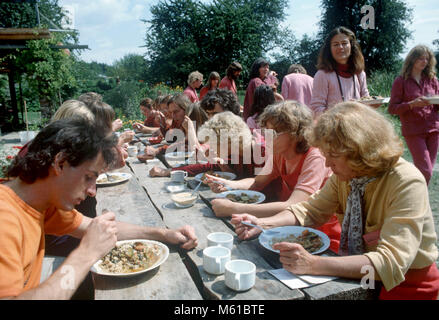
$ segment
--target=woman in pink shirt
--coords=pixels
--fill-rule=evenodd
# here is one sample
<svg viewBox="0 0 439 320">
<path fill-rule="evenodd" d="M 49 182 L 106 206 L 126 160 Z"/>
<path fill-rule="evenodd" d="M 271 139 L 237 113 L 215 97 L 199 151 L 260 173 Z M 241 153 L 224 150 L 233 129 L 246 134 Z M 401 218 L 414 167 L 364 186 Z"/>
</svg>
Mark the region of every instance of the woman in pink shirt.
<svg viewBox="0 0 439 320">
<path fill-rule="evenodd" d="M 208 91 L 217 89 L 218 88 L 218 84 L 220 80 L 220 76 L 219 73 L 214 71 L 210 73 L 206 86 L 203 87 L 200 91 L 200 95 L 199 100 L 202 100 L 205 95 L 206 95 Z"/>
<path fill-rule="evenodd" d="M 253 99 L 255 88 L 261 85 L 265 84 L 273 88 L 273 91 L 276 87 L 275 82 L 276 84 L 277 78 L 269 74 L 269 62 L 262 58 L 258 58 L 253 64 L 251 70 L 250 77 L 250 81 L 247 87 L 244 102 L 244 106 L 243 117 L 245 122 L 249 116 L 251 112 L 251 107 L 253 104 Z"/>
<path fill-rule="evenodd" d="M 395 80 L 392 87 L 390 103 L 389 104 L 389 113 L 400 116 L 402 133 L 413 158 L 414 164 L 423 174 L 428 184 L 431 177 L 433 168 L 436 160 L 439 144 L 439 104 L 433 105 L 427 100 L 428 96 L 439 95 L 439 82 L 435 75 L 436 59 L 431 49 L 423 45 L 418 45 L 411 50 L 406 58 L 400 75 Z"/>
<path fill-rule="evenodd" d="M 239 76 L 242 71 L 242 67 L 240 63 L 236 62 L 232 62 L 228 67 L 226 71 L 226 75 L 221 81 L 219 85 L 219 88 L 225 88 L 232 91 L 235 95 L 236 97 L 237 95 L 237 89 L 235 81 Z"/>
<path fill-rule="evenodd" d="M 362 97 L 369 96 L 364 68 L 364 58 L 354 33 L 350 30 L 344 27 L 337 27 L 328 35 L 318 57 L 317 72 L 314 77 L 312 96 L 310 106 L 316 118 L 327 109 L 333 107 L 336 103 L 352 100 L 358 100 Z"/>
<path fill-rule="evenodd" d="M 310 196 L 321 188 L 332 173 L 331 169 L 325 166 L 325 159 L 318 149 L 310 147 L 304 136 L 304 132 L 311 127 L 313 121 L 311 111 L 300 104 L 290 101 L 284 101 L 267 107 L 260 117 L 261 126 L 273 132 L 273 139 L 268 139 L 265 149 L 268 157 L 262 170 L 256 177 L 232 181 L 219 178 L 208 175 L 210 188 L 215 192 L 223 192 L 227 187 L 244 190 L 270 191 L 276 197 L 277 201 L 258 204 L 246 204 L 234 202 L 227 199 L 212 199 L 212 208 L 216 215 L 220 217 L 230 216 L 239 213 L 247 213 L 259 217 L 266 217 L 274 215 L 284 210 L 292 204 L 307 200 Z M 341 228 L 335 215 L 331 220 L 320 228 L 331 238 L 331 249 L 338 250 L 339 235 Z M 222 184 L 214 183 L 219 180 Z"/>
<path fill-rule="evenodd" d="M 183 92 L 189 99 L 192 103 L 196 102 L 200 101 L 199 100 L 196 89 L 198 89 L 202 84 L 203 80 L 203 76 L 200 72 L 196 71 L 193 72 L 188 75 L 188 86 Z"/>
</svg>

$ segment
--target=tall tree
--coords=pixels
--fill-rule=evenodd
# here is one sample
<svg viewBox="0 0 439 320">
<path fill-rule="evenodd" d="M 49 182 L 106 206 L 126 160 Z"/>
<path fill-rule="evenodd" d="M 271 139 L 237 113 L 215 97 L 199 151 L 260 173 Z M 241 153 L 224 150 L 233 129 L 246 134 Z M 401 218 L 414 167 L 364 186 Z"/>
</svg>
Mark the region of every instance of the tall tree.
<svg viewBox="0 0 439 320">
<path fill-rule="evenodd" d="M 262 56 L 274 47 L 276 41 L 280 35 L 280 22 L 285 18 L 284 11 L 287 6 L 287 0 L 215 0 L 208 4 L 204 4 L 193 0 L 172 0 L 160 2 L 151 8 L 152 19 L 144 22 L 149 24 L 146 35 L 147 59 L 150 70 L 149 82 L 155 83 L 169 81 L 173 84 L 185 85 L 188 73 L 197 69 L 205 75 L 214 70 L 223 74 L 228 65 L 234 60 L 240 61 L 245 67 L 250 68 L 251 64 L 257 57 Z"/>
<path fill-rule="evenodd" d="M 399 55 L 403 52 L 406 42 L 411 36 L 411 32 L 407 29 L 406 24 L 410 22 L 412 17 L 412 9 L 402 0 L 358 0 L 354 1 L 334 0 L 321 0 L 321 6 L 323 11 L 320 23 L 320 28 L 318 38 L 322 43 L 329 32 L 337 26 L 344 26 L 352 30 L 356 35 L 361 47 L 365 60 L 367 72 L 375 70 L 393 70 L 399 59 Z M 370 5 L 374 10 L 374 19 L 375 24 L 374 29 L 363 29 L 361 22 L 368 12 L 362 13 L 361 8 L 365 5 Z"/>
</svg>

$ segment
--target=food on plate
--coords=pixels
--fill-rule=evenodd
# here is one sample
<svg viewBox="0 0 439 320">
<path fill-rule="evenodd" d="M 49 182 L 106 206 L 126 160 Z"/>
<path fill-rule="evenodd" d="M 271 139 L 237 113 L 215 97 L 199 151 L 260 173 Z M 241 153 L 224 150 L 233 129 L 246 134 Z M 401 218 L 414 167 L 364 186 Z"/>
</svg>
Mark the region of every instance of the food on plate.
<svg viewBox="0 0 439 320">
<path fill-rule="evenodd" d="M 191 205 L 196 200 L 197 196 L 189 192 L 184 192 L 180 193 L 174 194 L 171 196 L 171 198 L 176 204 L 183 206 Z"/>
<path fill-rule="evenodd" d="M 259 195 L 256 195 L 256 194 L 252 196 L 243 192 L 240 195 L 231 193 L 226 195 L 226 198 L 234 202 L 247 203 L 245 204 L 256 203 L 259 199 Z"/>
<path fill-rule="evenodd" d="M 101 177 L 96 180 L 96 183 L 102 183 L 115 182 L 120 181 L 124 179 L 124 177 L 117 175 L 111 175 L 109 174 L 110 179 L 106 176 Z"/>
<path fill-rule="evenodd" d="M 147 139 L 150 144 L 157 144 L 161 142 L 162 141 L 162 137 L 160 136 L 156 136 L 158 137 L 151 137 L 147 138 Z"/>
<path fill-rule="evenodd" d="M 302 233 L 302 234 L 296 237 L 295 235 L 291 234 L 286 237 L 280 238 L 275 238 L 273 237 L 271 241 L 271 245 L 272 247 L 275 243 L 284 242 L 297 243 L 303 246 L 308 252 L 312 253 L 319 250 L 323 245 L 323 242 L 319 235 L 306 229 Z"/>
<path fill-rule="evenodd" d="M 159 245 L 151 243 L 135 242 L 130 243 L 126 243 L 119 245 L 114 248 L 104 257 L 99 265 L 104 271 L 111 273 L 131 273 L 147 269 L 159 260 L 162 248 Z"/>
</svg>

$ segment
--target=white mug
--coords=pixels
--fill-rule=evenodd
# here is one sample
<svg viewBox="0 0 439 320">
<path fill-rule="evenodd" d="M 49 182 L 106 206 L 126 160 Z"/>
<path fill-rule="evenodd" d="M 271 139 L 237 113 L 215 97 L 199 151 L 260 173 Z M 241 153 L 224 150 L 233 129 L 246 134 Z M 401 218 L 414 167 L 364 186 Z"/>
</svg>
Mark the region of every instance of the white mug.
<svg viewBox="0 0 439 320">
<path fill-rule="evenodd" d="M 203 267 L 206 272 L 217 275 L 223 274 L 225 270 L 225 264 L 230 261 L 231 257 L 231 253 L 230 249 L 224 247 L 218 246 L 211 246 L 213 247 L 208 247 L 203 250 Z"/>
<path fill-rule="evenodd" d="M 213 232 L 215 233 L 210 233 L 207 237 L 208 242 L 208 246 L 222 246 L 232 250 L 233 246 L 233 239 L 234 239 L 233 235 L 228 233 L 222 232 Z"/>
<path fill-rule="evenodd" d="M 245 260 L 231 260 L 225 264 L 225 282 L 226 286 L 233 290 L 238 291 L 245 291 L 253 287 L 255 283 L 256 268 L 255 264 L 249 261 Z"/>
<path fill-rule="evenodd" d="M 130 157 L 134 157 L 137 156 L 138 151 L 137 146 L 128 146 L 127 150 L 128 154 Z"/>
<path fill-rule="evenodd" d="M 170 175 L 171 179 L 172 182 L 183 183 L 184 183 L 185 179 L 187 176 L 188 175 L 186 171 L 180 170 L 174 170 L 176 171 L 171 171 Z"/>
</svg>

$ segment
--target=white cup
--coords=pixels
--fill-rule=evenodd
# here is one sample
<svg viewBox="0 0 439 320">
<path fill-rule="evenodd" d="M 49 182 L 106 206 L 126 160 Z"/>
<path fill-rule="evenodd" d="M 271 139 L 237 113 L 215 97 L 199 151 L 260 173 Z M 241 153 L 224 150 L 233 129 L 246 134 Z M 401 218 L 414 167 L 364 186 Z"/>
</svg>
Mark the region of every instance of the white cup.
<svg viewBox="0 0 439 320">
<path fill-rule="evenodd" d="M 215 233 L 210 233 L 207 237 L 208 242 L 208 246 L 220 246 L 225 247 L 231 250 L 232 250 L 233 246 L 233 235 L 223 232 L 213 232 Z"/>
<path fill-rule="evenodd" d="M 230 261 L 231 257 L 231 253 L 230 249 L 224 247 L 218 246 L 211 246 L 213 247 L 208 247 L 203 250 L 203 267 L 206 272 L 217 275 L 223 274 L 225 270 L 225 264 Z"/>
<path fill-rule="evenodd" d="M 255 283 L 256 268 L 255 264 L 249 261 L 245 260 L 231 260 L 225 264 L 225 282 L 226 286 L 233 290 L 238 291 L 245 291 L 253 287 Z"/>
<path fill-rule="evenodd" d="M 134 157 L 137 156 L 138 150 L 137 146 L 128 146 L 127 150 L 128 154 L 130 157 Z"/>
<path fill-rule="evenodd" d="M 172 183 L 173 182 L 180 183 L 184 183 L 185 179 L 187 176 L 188 175 L 186 171 L 180 170 L 174 170 L 176 171 L 171 171 L 170 175 Z"/>
</svg>

